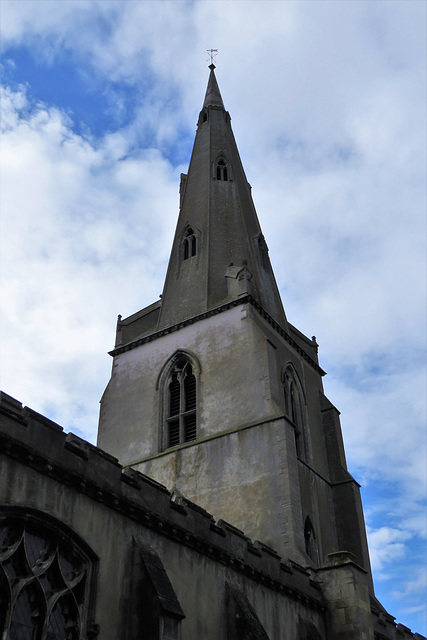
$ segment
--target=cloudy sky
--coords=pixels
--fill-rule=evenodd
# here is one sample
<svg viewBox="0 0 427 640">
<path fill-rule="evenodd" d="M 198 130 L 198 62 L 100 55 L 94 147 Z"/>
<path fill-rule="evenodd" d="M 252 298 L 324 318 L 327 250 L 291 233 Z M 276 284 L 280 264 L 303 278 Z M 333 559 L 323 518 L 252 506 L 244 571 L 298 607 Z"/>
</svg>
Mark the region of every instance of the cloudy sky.
<svg viewBox="0 0 427 640">
<path fill-rule="evenodd" d="M 157 299 L 161 291 L 178 210 L 179 173 L 186 172 L 208 77 L 207 49 L 218 48 L 217 77 L 233 126 L 289 320 L 309 336 L 317 336 L 328 398 L 341 410 L 349 468 L 361 484 L 377 594 L 389 611 L 410 628 L 426 634 L 425 510 L 426 492 L 425 341 L 426 3 L 420 0 L 170 1 L 1 0 L 2 87 L 1 210 L 1 385 L 3 390 L 79 435 L 95 441 L 99 399 L 108 380 L 117 314 L 127 316 Z"/>
</svg>

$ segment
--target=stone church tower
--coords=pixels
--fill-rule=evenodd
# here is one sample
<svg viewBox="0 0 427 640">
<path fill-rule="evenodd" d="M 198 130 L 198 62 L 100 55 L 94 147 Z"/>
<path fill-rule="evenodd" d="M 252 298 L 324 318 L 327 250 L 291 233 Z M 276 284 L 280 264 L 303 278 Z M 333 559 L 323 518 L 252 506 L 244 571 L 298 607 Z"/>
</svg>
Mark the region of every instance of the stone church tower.
<svg viewBox="0 0 427 640">
<path fill-rule="evenodd" d="M 278 552 L 304 566 L 320 567 L 328 553 L 351 552 L 366 571 L 372 589 L 368 551 L 358 484 L 347 471 L 338 411 L 324 395 L 316 341 L 305 336 L 287 321 L 271 266 L 266 243 L 256 213 L 227 112 L 212 67 L 199 121 L 188 173 L 181 176 L 179 216 L 163 292 L 160 300 L 127 318 L 118 320 L 112 375 L 101 402 L 98 446 L 115 455 L 123 465 L 139 470 L 173 491 L 178 501 L 183 496 Z"/>
<path fill-rule="evenodd" d="M 101 402 L 98 448 L 0 391 L 0 637 L 83 640 L 411 640 L 427 640 L 394 620 L 374 596 L 358 485 L 346 469 L 338 412 L 324 395 L 315 339 L 307 338 L 286 320 L 264 239 L 212 65 L 188 174 L 181 177 L 181 206 L 163 294 L 157 302 L 118 323 L 111 378 Z"/>
</svg>

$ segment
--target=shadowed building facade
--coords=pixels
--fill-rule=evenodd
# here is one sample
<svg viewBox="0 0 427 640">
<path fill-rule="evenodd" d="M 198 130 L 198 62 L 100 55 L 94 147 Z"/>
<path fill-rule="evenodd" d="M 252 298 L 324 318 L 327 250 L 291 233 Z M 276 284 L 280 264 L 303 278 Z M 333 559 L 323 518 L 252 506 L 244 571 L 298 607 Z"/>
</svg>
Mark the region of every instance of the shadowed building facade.
<svg viewBox="0 0 427 640">
<path fill-rule="evenodd" d="M 230 122 L 212 67 L 187 175 L 181 175 L 180 210 L 163 293 L 160 300 L 118 323 L 111 378 L 101 401 L 98 448 L 86 443 L 6 395 L 2 395 L 3 443 L 8 448 L 2 468 L 2 528 L 4 541 L 0 585 L 5 595 L 2 628 L 42 629 L 36 638 L 179 639 L 352 640 L 422 638 L 399 624 L 381 607 L 374 595 L 359 486 L 347 470 L 338 411 L 325 396 L 316 340 L 305 336 L 287 321 Z"/>
</svg>

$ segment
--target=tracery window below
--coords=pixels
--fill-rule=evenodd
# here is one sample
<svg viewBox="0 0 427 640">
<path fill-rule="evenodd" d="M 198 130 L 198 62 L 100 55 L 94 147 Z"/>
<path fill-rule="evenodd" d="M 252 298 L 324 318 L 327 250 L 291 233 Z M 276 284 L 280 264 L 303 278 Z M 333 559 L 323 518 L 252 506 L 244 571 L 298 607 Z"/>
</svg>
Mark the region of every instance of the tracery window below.
<svg viewBox="0 0 427 640">
<path fill-rule="evenodd" d="M 2 604 L 0 614 L 0 637 L 10 640 L 79 640 L 87 635 L 82 633 L 86 622 L 90 574 L 90 563 L 88 557 L 70 541 L 57 535 L 52 528 L 30 518 L 0 515 L 0 590 Z"/>
</svg>

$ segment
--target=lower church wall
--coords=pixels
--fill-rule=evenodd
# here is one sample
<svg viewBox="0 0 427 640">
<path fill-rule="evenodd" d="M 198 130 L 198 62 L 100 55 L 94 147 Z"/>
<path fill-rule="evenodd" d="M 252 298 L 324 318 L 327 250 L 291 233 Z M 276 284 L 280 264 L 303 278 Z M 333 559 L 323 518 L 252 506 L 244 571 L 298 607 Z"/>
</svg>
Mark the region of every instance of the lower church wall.
<svg viewBox="0 0 427 640">
<path fill-rule="evenodd" d="M 319 629 L 320 638 L 326 639 L 324 624 L 325 607 L 319 587 L 304 570 L 284 564 L 274 551 L 260 543 L 254 544 L 242 533 L 223 521 L 215 522 L 212 516 L 193 503 L 175 498 L 160 485 L 135 471 L 123 469 L 114 458 L 71 434 L 65 435 L 59 426 L 3 396 L 0 435 L 0 524 L 4 532 L 9 524 L 23 521 L 31 534 L 36 526 L 39 535 L 67 537 L 86 550 L 93 569 L 92 584 L 93 604 L 81 637 L 108 640 L 146 638 L 170 640 L 225 638 L 234 640 L 251 630 L 262 629 L 263 637 L 271 640 L 296 639 L 301 620 Z M 5 567 L 8 559 L 0 555 Z M 12 545 L 6 553 L 13 555 Z"/>
<path fill-rule="evenodd" d="M 339 588 L 339 567 L 333 562 L 321 572 L 308 572 L 296 564 L 282 561 L 276 552 L 261 542 L 254 543 L 240 531 L 223 521 L 217 521 L 205 510 L 183 498 L 171 495 L 162 485 L 131 469 L 124 469 L 115 458 L 72 434 L 65 434 L 59 426 L 27 408 L 5 394 L 0 395 L 0 529 L 2 536 L 0 555 L 0 623 L 7 638 L 6 625 L 17 624 L 19 616 L 12 608 L 21 589 L 27 589 L 34 616 L 27 618 L 27 624 L 39 624 L 42 617 L 53 615 L 42 604 L 56 591 L 60 602 L 66 581 L 68 586 L 67 606 L 63 608 L 63 618 L 76 639 L 143 640 L 238 640 L 249 637 L 258 640 L 338 640 L 329 622 L 337 601 L 327 595 Z M 392 640 L 415 638 L 412 634 L 402 637 L 388 619 L 387 635 L 374 637 Z M 80 612 L 75 608 L 75 621 L 66 621 L 74 597 L 81 600 Z M 36 546 L 40 555 L 39 561 L 33 562 Z M 329 578 L 335 570 L 337 577 L 335 582 Z M 74 564 L 78 571 L 67 571 Z"/>
</svg>

